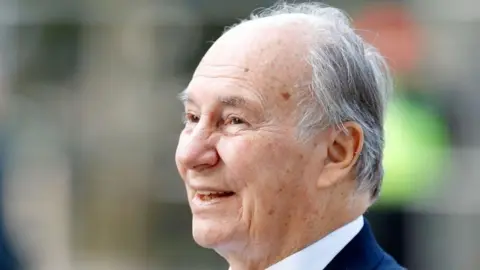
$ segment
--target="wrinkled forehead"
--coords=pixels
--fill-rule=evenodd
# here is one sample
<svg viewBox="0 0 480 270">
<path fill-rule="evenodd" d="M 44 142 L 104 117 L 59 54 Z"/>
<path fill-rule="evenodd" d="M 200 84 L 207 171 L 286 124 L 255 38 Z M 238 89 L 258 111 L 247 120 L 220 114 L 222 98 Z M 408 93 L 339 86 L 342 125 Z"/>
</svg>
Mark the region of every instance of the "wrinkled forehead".
<svg viewBox="0 0 480 270">
<path fill-rule="evenodd" d="M 258 22 L 254 21 L 242 24 L 230 30 L 215 42 L 202 60 L 195 72 L 192 80 L 209 78 L 214 79 L 230 79 L 230 83 L 235 83 L 244 88 L 253 90 L 264 99 L 268 101 L 290 100 L 300 86 L 305 85 L 311 78 L 311 69 L 307 61 L 308 45 L 308 36 L 305 29 L 301 27 L 294 22 L 281 24 L 272 23 L 267 20 Z"/>
</svg>

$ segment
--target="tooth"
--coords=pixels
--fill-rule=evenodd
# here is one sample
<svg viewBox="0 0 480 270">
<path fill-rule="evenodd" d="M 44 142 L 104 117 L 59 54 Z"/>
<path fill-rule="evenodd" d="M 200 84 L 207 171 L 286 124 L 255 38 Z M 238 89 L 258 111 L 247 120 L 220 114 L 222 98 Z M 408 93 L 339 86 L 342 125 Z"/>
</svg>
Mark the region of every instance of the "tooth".
<svg viewBox="0 0 480 270">
<path fill-rule="evenodd" d="M 222 195 L 227 193 L 225 192 L 218 192 L 202 191 L 197 191 L 198 194 L 206 196 L 213 195 Z"/>
</svg>

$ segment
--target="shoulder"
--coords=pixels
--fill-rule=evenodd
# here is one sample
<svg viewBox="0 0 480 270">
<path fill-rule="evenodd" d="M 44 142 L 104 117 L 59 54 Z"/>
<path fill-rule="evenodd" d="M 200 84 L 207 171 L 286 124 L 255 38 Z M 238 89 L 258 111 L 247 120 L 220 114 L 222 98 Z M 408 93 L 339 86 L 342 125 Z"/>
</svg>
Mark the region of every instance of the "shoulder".
<svg viewBox="0 0 480 270">
<path fill-rule="evenodd" d="M 353 270 L 406 270 L 397 263 L 395 259 L 382 249 L 376 240 L 368 222 L 365 220 L 364 226 L 360 231 L 330 263 L 325 270 L 346 270 L 344 269 Z"/>
<path fill-rule="evenodd" d="M 382 259 L 379 262 L 377 266 L 372 269 L 374 270 L 407 270 L 407 269 L 399 265 L 391 256 L 386 253 L 384 253 L 384 255 Z"/>
</svg>

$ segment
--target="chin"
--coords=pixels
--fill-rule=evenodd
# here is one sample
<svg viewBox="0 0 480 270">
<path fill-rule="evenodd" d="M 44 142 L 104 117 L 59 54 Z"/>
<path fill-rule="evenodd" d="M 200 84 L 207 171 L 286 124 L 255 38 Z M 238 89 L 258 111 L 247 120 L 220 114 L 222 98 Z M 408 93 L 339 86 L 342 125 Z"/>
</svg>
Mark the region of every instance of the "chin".
<svg viewBox="0 0 480 270">
<path fill-rule="evenodd" d="M 227 222 L 221 220 L 211 219 L 202 219 L 193 217 L 192 226 L 192 231 L 193 237 L 196 243 L 201 246 L 205 248 L 213 249 L 217 249 L 230 243 L 233 237 L 234 233 L 234 229 L 232 225 Z"/>
</svg>

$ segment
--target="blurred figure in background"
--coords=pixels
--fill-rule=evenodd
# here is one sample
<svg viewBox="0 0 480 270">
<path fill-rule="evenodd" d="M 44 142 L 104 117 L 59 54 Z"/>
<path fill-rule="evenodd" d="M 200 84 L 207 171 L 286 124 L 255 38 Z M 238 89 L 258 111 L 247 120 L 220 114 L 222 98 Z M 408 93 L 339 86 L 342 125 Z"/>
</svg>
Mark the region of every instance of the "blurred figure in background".
<svg viewBox="0 0 480 270">
<path fill-rule="evenodd" d="M 385 270 L 404 269 L 379 247 L 363 215 L 379 196 L 383 175 L 383 122 L 386 105 L 392 87 L 388 69 L 382 56 L 371 46 L 363 41 L 350 26 L 348 18 L 340 10 L 315 3 L 291 4 L 281 3 L 232 28 L 216 41 L 201 61 L 181 99 L 185 106 L 185 127 L 180 136 L 176 158 L 178 170 L 186 185 L 188 198 L 193 214 L 193 237 L 200 246 L 213 249 L 228 261 L 231 270 L 262 269 L 346 269 Z"/>
</svg>

